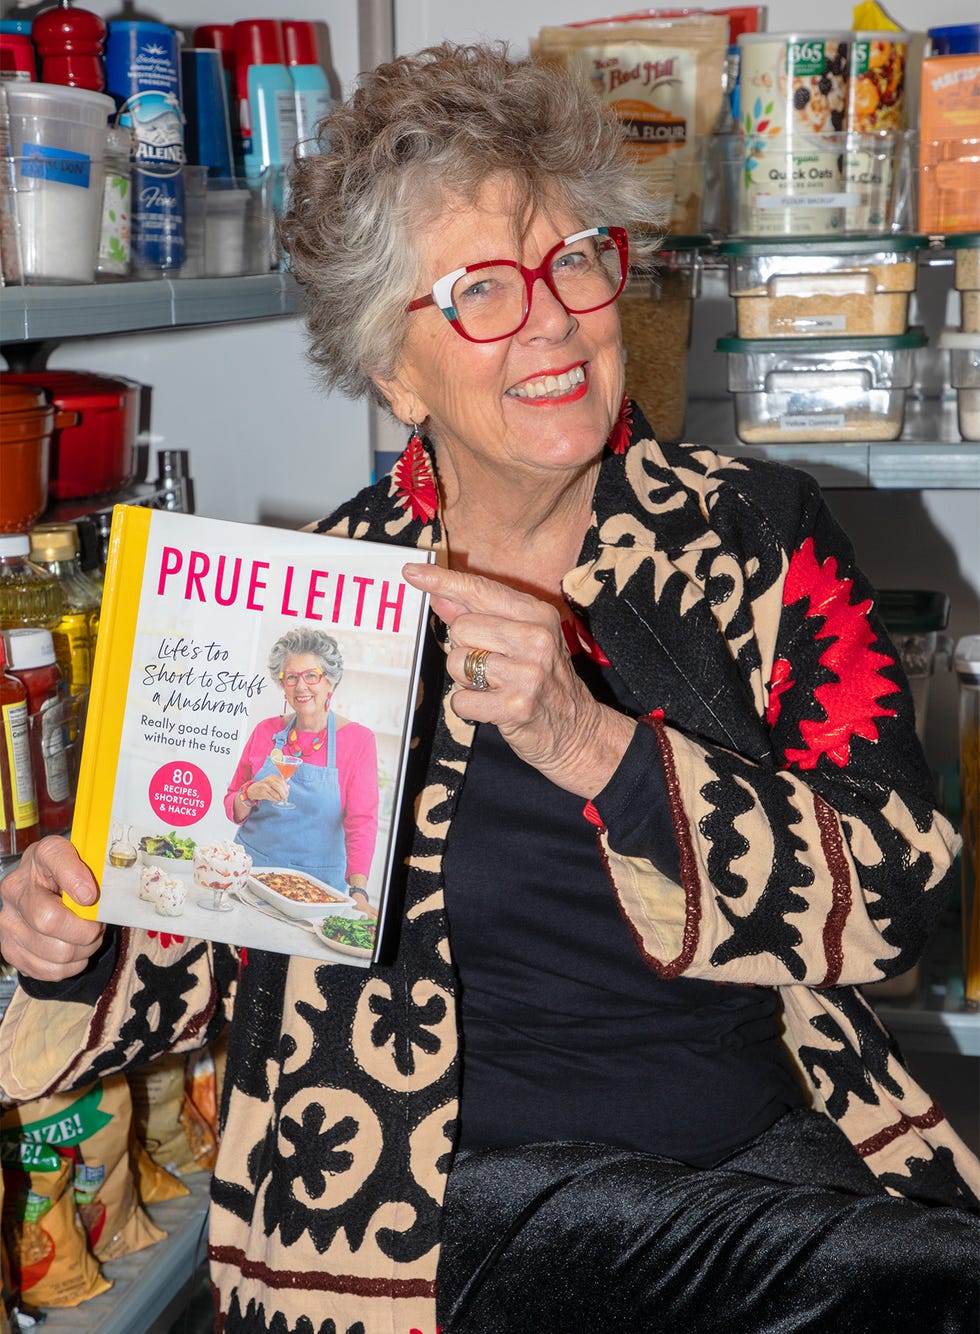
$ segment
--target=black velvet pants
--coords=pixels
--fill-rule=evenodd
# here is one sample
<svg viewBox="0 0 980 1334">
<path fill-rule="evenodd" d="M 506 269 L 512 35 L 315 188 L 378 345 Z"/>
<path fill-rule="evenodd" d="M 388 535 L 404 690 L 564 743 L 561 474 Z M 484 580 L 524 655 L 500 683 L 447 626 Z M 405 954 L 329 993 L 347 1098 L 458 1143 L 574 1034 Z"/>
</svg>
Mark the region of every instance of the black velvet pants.
<svg viewBox="0 0 980 1334">
<path fill-rule="evenodd" d="M 693 1168 L 662 1157 L 591 1144 L 551 1142 L 458 1155 L 449 1177 L 437 1289 L 441 1334 L 788 1334 L 800 1330 L 836 1334 L 977 1334 L 980 1329 L 980 1217 L 954 1209 L 921 1205 L 887 1195 L 834 1124 L 817 1112 L 791 1112 L 745 1149 L 716 1168 Z"/>
</svg>

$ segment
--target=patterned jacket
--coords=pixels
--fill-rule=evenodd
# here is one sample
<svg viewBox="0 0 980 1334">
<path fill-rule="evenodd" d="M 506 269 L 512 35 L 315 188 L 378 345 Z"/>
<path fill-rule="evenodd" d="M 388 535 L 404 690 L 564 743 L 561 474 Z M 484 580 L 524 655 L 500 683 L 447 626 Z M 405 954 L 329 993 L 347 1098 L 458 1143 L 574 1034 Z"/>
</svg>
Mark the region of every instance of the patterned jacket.
<svg viewBox="0 0 980 1334">
<path fill-rule="evenodd" d="M 915 736 L 910 699 L 852 553 L 809 478 L 787 469 L 654 442 L 644 421 L 625 412 L 604 457 L 581 559 L 563 582 L 591 651 L 604 654 L 648 713 L 662 753 L 681 869 L 677 884 L 644 859 L 619 855 L 600 824 L 595 833 L 611 886 L 643 955 L 658 973 L 779 987 L 787 1042 L 816 1106 L 834 1118 L 891 1192 L 976 1206 L 980 1166 L 904 1068 L 894 1046 L 855 984 L 896 974 L 915 960 L 946 899 L 958 839 L 932 803 L 930 776 Z M 156 933 L 121 931 L 113 978 L 94 1007 L 77 999 L 37 1000 L 19 991 L 0 1030 L 0 1085 L 7 1100 L 27 1099 L 141 1062 L 166 1049 L 189 1050 L 209 1041 L 233 1015 L 223 1111 L 224 1133 L 213 1186 L 209 1251 L 225 1334 L 434 1334 L 440 1203 L 451 1160 L 458 1073 L 455 983 L 443 905 L 440 861 L 473 730 L 446 707 L 445 646 L 434 625 L 426 651 L 410 771 L 402 929 L 395 963 L 366 970 L 221 947 Z M 426 548 L 442 544 L 430 460 L 420 449 L 322 524 L 319 530 Z"/>
</svg>

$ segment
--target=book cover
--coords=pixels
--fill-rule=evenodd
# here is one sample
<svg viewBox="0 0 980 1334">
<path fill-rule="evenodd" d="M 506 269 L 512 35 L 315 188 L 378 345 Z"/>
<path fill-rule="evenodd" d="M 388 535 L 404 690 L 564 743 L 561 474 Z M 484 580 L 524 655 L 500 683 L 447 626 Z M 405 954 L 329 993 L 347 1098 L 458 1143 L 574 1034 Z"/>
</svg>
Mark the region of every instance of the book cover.
<svg viewBox="0 0 980 1334">
<path fill-rule="evenodd" d="M 379 954 L 384 934 L 427 600 L 400 577 L 405 560 L 434 560 L 432 552 L 119 505 L 113 515 L 102 612 L 71 838 L 102 888 L 98 905 L 80 913 L 117 924 L 366 967 Z"/>
</svg>

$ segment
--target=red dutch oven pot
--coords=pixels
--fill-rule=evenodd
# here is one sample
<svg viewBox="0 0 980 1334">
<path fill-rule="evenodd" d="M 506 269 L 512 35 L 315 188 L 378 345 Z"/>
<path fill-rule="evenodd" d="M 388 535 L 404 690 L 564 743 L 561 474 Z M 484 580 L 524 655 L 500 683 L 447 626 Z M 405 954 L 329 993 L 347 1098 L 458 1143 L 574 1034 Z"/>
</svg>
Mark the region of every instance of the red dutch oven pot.
<svg viewBox="0 0 980 1334">
<path fill-rule="evenodd" d="M 118 490 L 132 482 L 136 465 L 136 439 L 139 425 L 140 385 L 125 379 L 75 371 L 10 372 L 2 377 L 4 387 L 18 385 L 42 388 L 59 412 L 75 414 L 73 424 L 60 426 L 56 422 L 51 441 L 48 492 L 52 501 L 84 498 Z"/>
<path fill-rule="evenodd" d="M 6 376 L 2 376 L 0 398 L 0 533 L 27 532 L 46 507 L 48 498 L 49 453 L 52 430 L 70 427 L 76 420 L 73 414 L 55 410 L 43 389 L 28 385 L 8 385 Z"/>
</svg>

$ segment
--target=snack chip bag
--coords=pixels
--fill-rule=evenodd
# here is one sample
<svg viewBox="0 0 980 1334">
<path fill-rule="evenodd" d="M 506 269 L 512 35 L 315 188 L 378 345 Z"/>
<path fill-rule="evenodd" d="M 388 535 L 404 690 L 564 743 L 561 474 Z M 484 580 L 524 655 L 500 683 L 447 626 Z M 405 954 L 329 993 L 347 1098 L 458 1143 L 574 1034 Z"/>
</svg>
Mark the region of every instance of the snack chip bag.
<svg viewBox="0 0 980 1334">
<path fill-rule="evenodd" d="M 45 1144 L 74 1165 L 74 1200 L 95 1256 L 104 1261 L 138 1251 L 162 1239 L 166 1234 L 153 1224 L 140 1205 L 130 1167 L 131 1099 L 125 1076 L 116 1075 L 74 1092 L 51 1095 L 6 1110 L 0 1123 L 0 1139 Z"/>
<path fill-rule="evenodd" d="M 171 1053 L 127 1072 L 132 1098 L 136 1133 L 153 1162 L 179 1177 L 205 1168 L 193 1150 L 182 1122 L 185 1098 L 186 1059 L 182 1054 Z"/>
<path fill-rule="evenodd" d="M 4 1190 L 2 1228 L 13 1280 L 23 1301 L 33 1306 L 72 1307 L 107 1290 L 112 1285 L 101 1275 L 97 1261 L 88 1250 L 85 1231 L 77 1215 L 72 1188 L 72 1161 L 47 1144 L 19 1138 L 5 1130 L 0 1142 L 3 1165 Z"/>
</svg>

